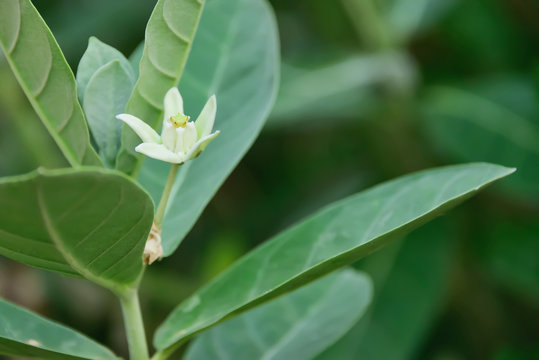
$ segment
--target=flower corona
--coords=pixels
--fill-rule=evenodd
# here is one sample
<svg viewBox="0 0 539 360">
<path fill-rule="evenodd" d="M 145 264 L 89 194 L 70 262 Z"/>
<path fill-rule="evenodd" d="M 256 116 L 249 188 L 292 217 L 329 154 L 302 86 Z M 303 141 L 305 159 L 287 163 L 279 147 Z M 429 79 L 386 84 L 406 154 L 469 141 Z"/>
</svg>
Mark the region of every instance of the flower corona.
<svg viewBox="0 0 539 360">
<path fill-rule="evenodd" d="M 164 114 L 161 135 L 139 118 L 129 114 L 117 114 L 117 119 L 121 120 L 131 127 L 143 142 L 136 147 L 136 151 L 153 158 L 175 164 L 182 164 L 198 156 L 219 133 L 219 130 L 211 133 L 215 118 L 217 105 L 215 94 L 210 97 L 195 122 L 190 121 L 190 117 L 184 114 L 183 100 L 178 90 L 175 86 L 166 93 L 164 101 Z"/>
</svg>

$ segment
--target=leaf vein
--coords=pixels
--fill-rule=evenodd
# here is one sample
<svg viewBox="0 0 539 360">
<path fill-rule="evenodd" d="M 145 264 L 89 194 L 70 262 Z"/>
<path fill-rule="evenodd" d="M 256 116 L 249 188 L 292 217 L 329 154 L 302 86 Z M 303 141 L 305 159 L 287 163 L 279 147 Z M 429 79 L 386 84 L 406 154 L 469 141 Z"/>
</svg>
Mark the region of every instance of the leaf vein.
<svg viewBox="0 0 539 360">
<path fill-rule="evenodd" d="M 111 244 L 89 263 L 86 265 L 89 267 L 96 261 L 104 255 L 106 254 L 114 247 L 124 239 L 135 229 L 137 229 L 141 219 L 145 216 L 145 212 L 142 212 L 141 216 L 135 221 L 133 226 L 118 239 L 113 243 Z M 113 265 L 114 265 L 120 262 L 123 258 L 123 256 L 120 260 L 116 261 Z"/>
<path fill-rule="evenodd" d="M 18 9 L 18 13 L 19 21 L 18 21 L 14 39 L 13 38 L 12 42 L 6 50 L 7 54 L 10 55 L 14 50 L 18 42 L 20 37 L 20 33 L 22 18 L 22 16 L 19 2 L 17 2 Z"/>
<path fill-rule="evenodd" d="M 99 224 L 95 227 L 83 238 L 76 243 L 73 249 L 77 249 L 79 246 L 85 242 L 96 232 L 109 221 L 116 212 L 121 207 L 123 200 L 123 190 L 124 189 L 120 188 L 120 195 L 119 199 L 117 203 L 114 207 L 107 215 L 104 219 L 101 220 Z"/>
<path fill-rule="evenodd" d="M 176 74 L 172 73 L 171 73 L 163 68 L 158 62 L 159 61 L 154 61 L 153 57 L 150 54 L 149 58 L 151 65 L 159 72 L 165 76 L 173 80 L 177 79 L 176 78 Z"/>
</svg>

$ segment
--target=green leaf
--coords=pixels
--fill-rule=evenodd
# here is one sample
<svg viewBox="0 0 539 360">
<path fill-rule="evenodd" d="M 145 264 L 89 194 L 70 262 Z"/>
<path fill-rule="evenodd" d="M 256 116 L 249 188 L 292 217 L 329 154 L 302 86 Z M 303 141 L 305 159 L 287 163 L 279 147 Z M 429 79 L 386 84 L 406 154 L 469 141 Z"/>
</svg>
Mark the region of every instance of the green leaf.
<svg viewBox="0 0 539 360">
<path fill-rule="evenodd" d="M 111 351 L 76 331 L 51 321 L 29 311 L 21 308 L 0 298 L 0 349 L 0 354 L 52 360 L 69 360 L 90 359 L 95 360 L 118 359 Z"/>
<path fill-rule="evenodd" d="M 177 307 L 156 332 L 154 342 L 159 349 L 166 348 L 223 320 L 300 286 L 331 271 L 360 259 L 399 236 L 424 223 L 474 194 L 484 186 L 513 172 L 515 170 L 491 164 L 477 163 L 423 171 L 388 182 L 345 199 L 327 207 L 295 226 L 280 234 L 251 252 L 227 269 L 224 273 Z"/>
<path fill-rule="evenodd" d="M 52 34 L 35 8 L 29 0 L 1 0 L 0 5 L 0 46 L 3 50 L 9 64 L 34 109 L 69 162 L 72 166 L 89 165 L 101 165 L 100 160 L 90 144 L 88 131 L 82 110 L 77 98 L 75 80 L 73 74 Z"/>
<path fill-rule="evenodd" d="M 123 112 L 134 84 L 133 75 L 126 71 L 119 60 L 114 60 L 99 68 L 90 79 L 85 93 L 83 105 L 88 121 L 90 129 L 98 147 L 100 155 L 107 167 L 113 167 L 119 150 L 122 124 L 123 123 L 114 117 Z"/>
<path fill-rule="evenodd" d="M 375 295 L 368 313 L 342 338 L 334 345 L 315 359 L 317 360 L 352 360 L 360 358 L 376 360 L 401 360 L 417 358 L 417 351 L 440 311 L 448 291 L 452 262 L 455 252 L 455 233 L 453 223 L 437 219 L 407 236 L 404 242 L 398 243 L 396 256 L 385 249 L 365 259 L 361 267 L 369 272 L 375 280 Z M 379 262 L 389 267 L 389 273 L 380 275 L 381 270 L 365 264 L 375 256 Z"/>
<path fill-rule="evenodd" d="M 485 82 L 485 86 L 467 89 L 447 87 L 431 88 L 423 102 L 425 118 L 424 125 L 437 151 L 457 161 L 489 161 L 519 167 L 519 174 L 505 183 L 503 188 L 527 201 L 539 199 L 539 140 L 539 122 L 537 102 L 535 98 L 533 86 L 524 82 L 517 86 L 503 80 L 495 82 Z M 507 91 L 494 93 L 494 88 L 508 86 Z M 527 111 L 521 111 L 533 106 L 533 116 Z"/>
<path fill-rule="evenodd" d="M 334 126 L 336 118 L 355 118 L 369 112 L 378 100 L 375 91 L 375 87 L 384 86 L 388 84 L 395 88 L 406 89 L 411 88 L 415 79 L 415 70 L 409 59 L 405 54 L 396 52 L 387 52 L 373 55 L 351 55 L 345 58 L 333 61 L 329 64 L 322 64 L 315 67 L 294 67 L 289 65 L 282 67 L 282 79 L 276 103 L 271 115 L 270 126 L 279 126 L 298 127 L 299 122 L 304 127 L 309 128 L 315 125 Z"/>
<path fill-rule="evenodd" d="M 125 57 L 123 54 L 113 47 L 102 42 L 95 37 L 90 37 L 87 49 L 81 59 L 77 69 L 77 87 L 80 101 L 84 103 L 86 90 L 93 76 L 104 66 L 116 60 L 124 73 L 128 75 L 133 82 L 135 81 L 136 77 L 130 62 Z M 125 108 L 125 104 L 121 111 L 122 113 Z"/>
<path fill-rule="evenodd" d="M 370 279 L 365 275 L 350 269 L 346 269 L 328 276 L 278 299 L 226 322 L 199 336 L 190 347 L 186 355 L 185 360 L 226 359 L 244 360 L 261 359 L 283 359 L 306 360 L 311 359 L 342 336 L 364 313 L 372 297 L 372 287 Z"/>
<path fill-rule="evenodd" d="M 217 113 L 214 129 L 222 132 L 198 158 L 182 166 L 172 192 L 163 222 L 163 247 L 165 256 L 171 255 L 194 224 L 209 201 L 251 145 L 261 129 L 273 103 L 277 87 L 279 54 L 277 28 L 272 12 L 265 0 L 208 0 L 180 88 L 187 113 L 193 115 L 198 114 L 209 97 L 215 93 L 217 98 Z M 169 168 L 168 164 L 146 158 L 139 180 L 157 202 L 160 197 Z"/>
<path fill-rule="evenodd" d="M 80 170 L 67 169 L 57 170 L 39 170 L 26 175 L 0 179 L 0 254 L 29 265 L 75 276 L 83 275 L 88 279 L 119 293 L 126 291 L 137 281 L 143 269 L 142 253 L 153 219 L 153 204 L 148 195 L 135 183 L 117 171 L 82 167 Z"/>
<path fill-rule="evenodd" d="M 134 77 L 138 78 L 139 74 L 140 61 L 141 61 L 143 53 L 144 47 L 144 41 L 137 46 L 137 47 L 131 54 L 129 57 L 129 61 L 133 70 L 134 71 L 136 76 Z"/>
<path fill-rule="evenodd" d="M 148 22 L 146 30 L 144 48 L 139 70 L 139 77 L 128 103 L 126 113 L 136 116 L 156 129 L 160 124 L 162 117 L 164 95 L 169 89 L 177 85 L 184 69 L 203 8 L 203 0 L 159 0 L 156 5 Z M 123 126 L 122 141 L 122 147 L 117 160 L 117 169 L 130 174 L 138 172 L 142 158 L 133 150 L 140 142 L 138 136 L 127 126 Z"/>
</svg>

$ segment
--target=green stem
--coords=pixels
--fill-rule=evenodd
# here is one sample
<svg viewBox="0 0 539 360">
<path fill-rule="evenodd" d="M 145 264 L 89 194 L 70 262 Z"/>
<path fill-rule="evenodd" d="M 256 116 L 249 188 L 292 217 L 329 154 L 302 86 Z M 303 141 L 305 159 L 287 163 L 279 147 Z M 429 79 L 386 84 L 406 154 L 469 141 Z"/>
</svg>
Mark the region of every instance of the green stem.
<svg viewBox="0 0 539 360">
<path fill-rule="evenodd" d="M 161 226 L 165 211 L 171 191 L 175 181 L 178 170 L 180 165 L 178 164 L 172 164 L 170 170 L 158 207 L 155 215 L 154 222 L 157 227 L 161 229 Z"/>
<path fill-rule="evenodd" d="M 392 47 L 392 39 L 386 29 L 386 25 L 380 15 L 377 5 L 374 0 L 341 0 L 355 28 L 358 35 L 366 47 L 373 51 L 381 51 Z"/>
<path fill-rule="evenodd" d="M 121 305 L 129 349 L 130 360 L 149 360 L 149 355 L 144 328 L 137 291 L 133 290 L 127 294 L 119 297 Z"/>
</svg>

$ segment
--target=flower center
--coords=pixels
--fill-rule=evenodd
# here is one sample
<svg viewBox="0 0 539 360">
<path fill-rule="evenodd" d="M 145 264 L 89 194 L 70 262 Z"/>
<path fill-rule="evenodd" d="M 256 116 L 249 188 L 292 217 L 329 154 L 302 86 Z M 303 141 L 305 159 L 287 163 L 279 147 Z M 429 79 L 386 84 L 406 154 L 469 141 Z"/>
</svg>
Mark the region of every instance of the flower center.
<svg viewBox="0 0 539 360">
<path fill-rule="evenodd" d="M 180 114 L 176 114 L 178 115 L 172 116 L 168 119 L 175 128 L 179 128 L 180 127 L 185 128 L 185 127 L 187 123 L 190 119 L 190 117 L 185 115 Z"/>
</svg>

